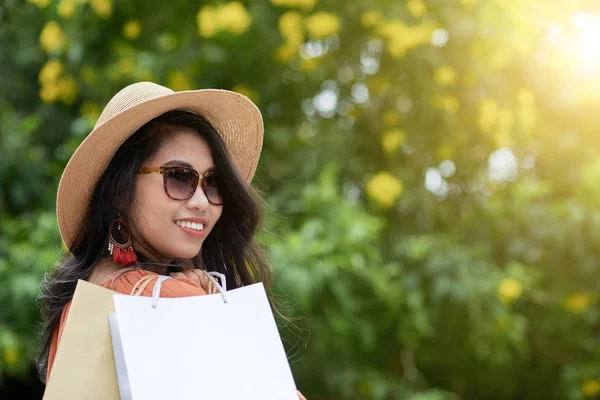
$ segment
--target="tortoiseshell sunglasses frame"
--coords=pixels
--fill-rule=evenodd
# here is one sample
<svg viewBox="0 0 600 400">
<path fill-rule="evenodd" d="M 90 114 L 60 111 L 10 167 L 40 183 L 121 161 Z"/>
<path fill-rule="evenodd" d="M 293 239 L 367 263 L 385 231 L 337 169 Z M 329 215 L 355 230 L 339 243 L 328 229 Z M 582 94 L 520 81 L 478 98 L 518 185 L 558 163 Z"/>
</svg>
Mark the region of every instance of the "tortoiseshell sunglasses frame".
<svg viewBox="0 0 600 400">
<path fill-rule="evenodd" d="M 209 171 L 203 175 L 199 174 L 195 169 L 189 167 L 179 166 L 162 166 L 158 167 L 140 167 L 138 171 L 139 174 L 143 174 L 160 173 L 163 177 L 163 185 L 165 193 L 168 197 L 174 200 L 180 201 L 184 201 L 190 199 L 195 193 L 197 189 L 200 182 L 201 182 L 202 189 L 209 202 L 214 205 L 223 205 L 224 202 L 218 203 L 211 201 L 206 193 L 205 186 L 205 177 L 213 173 L 212 171 Z M 168 171 L 175 168 L 181 168 L 185 169 L 190 170 L 195 174 L 196 180 L 194 185 L 194 189 L 190 195 L 190 196 L 184 199 L 178 199 L 171 196 L 168 191 L 167 186 L 167 177 L 163 172 Z"/>
</svg>

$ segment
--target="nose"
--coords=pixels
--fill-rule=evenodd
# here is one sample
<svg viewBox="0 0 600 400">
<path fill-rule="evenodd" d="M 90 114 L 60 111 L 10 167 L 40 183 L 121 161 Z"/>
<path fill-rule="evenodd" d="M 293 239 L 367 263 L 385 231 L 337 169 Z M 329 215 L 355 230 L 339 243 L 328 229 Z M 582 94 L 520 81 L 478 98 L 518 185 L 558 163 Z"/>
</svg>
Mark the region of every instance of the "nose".
<svg viewBox="0 0 600 400">
<path fill-rule="evenodd" d="M 187 200 L 187 206 L 190 208 L 194 208 L 203 211 L 207 210 L 210 204 L 207 197 L 201 187 L 201 183 L 199 183 L 197 188 L 195 192 L 191 198 Z"/>
</svg>

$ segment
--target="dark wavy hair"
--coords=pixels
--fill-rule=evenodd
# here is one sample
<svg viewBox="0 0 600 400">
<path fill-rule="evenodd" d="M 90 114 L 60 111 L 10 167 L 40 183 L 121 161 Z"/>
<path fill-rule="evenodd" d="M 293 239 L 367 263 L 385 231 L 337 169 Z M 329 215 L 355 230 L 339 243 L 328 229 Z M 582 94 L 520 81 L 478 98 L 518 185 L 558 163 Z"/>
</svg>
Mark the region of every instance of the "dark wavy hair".
<svg viewBox="0 0 600 400">
<path fill-rule="evenodd" d="M 177 259 L 166 260 L 142 238 L 138 238 L 134 245 L 141 240 L 147 252 L 139 255 L 135 267 L 151 270 L 165 274 L 183 268 L 200 268 L 225 274 L 230 289 L 261 281 L 269 289 L 271 278 L 270 269 L 262 248 L 255 242 L 254 237 L 261 224 L 261 197 L 241 176 L 233 164 L 223 141 L 213 126 L 200 116 L 185 111 L 170 111 L 145 124 L 124 142 L 114 155 L 94 190 L 86 217 L 71 252 L 64 255 L 53 271 L 45 275 L 41 285 L 40 303 L 43 319 L 43 326 L 40 353 L 37 364 L 40 379 L 45 383 L 48 364 L 48 358 L 53 334 L 58 325 L 64 308 L 72 299 L 78 279 L 87 280 L 96 264 L 108 255 L 107 251 L 109 226 L 118 213 L 128 222 L 133 232 L 138 232 L 128 219 L 129 211 L 134 205 L 135 179 L 138 168 L 147 160 L 154 156 L 169 139 L 181 129 L 193 129 L 209 144 L 225 200 L 221 217 L 205 240 L 199 254 L 190 260 Z"/>
</svg>

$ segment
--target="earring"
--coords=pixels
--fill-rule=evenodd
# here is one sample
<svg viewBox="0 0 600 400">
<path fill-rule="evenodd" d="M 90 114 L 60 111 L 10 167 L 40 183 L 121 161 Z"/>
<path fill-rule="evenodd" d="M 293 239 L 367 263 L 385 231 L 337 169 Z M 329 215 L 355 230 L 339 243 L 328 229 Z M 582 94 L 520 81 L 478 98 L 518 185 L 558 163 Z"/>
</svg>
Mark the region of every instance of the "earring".
<svg viewBox="0 0 600 400">
<path fill-rule="evenodd" d="M 125 265 L 130 265 L 137 261 L 137 256 L 132 246 L 131 237 L 131 233 L 129 228 L 125 221 L 121 219 L 119 215 L 111 224 L 109 230 L 109 238 L 108 249 L 109 253 L 113 258 L 115 262 Z M 126 240 L 122 240 L 123 244 L 118 242 L 113 234 L 113 229 L 117 223 L 117 229 L 116 236 L 120 236 L 120 240 L 125 235 L 124 233 L 126 230 Z"/>
</svg>

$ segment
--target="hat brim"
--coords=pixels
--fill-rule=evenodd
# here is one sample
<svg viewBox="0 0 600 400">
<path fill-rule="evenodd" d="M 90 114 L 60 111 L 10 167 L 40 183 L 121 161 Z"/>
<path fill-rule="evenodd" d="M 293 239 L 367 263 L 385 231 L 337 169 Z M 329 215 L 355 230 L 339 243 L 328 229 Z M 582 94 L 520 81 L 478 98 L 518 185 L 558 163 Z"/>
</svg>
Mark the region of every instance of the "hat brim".
<svg viewBox="0 0 600 400">
<path fill-rule="evenodd" d="M 241 94 L 225 90 L 211 89 L 175 92 L 149 99 L 124 110 L 97 127 L 88 135 L 75 151 L 64 170 L 58 186 L 56 210 L 59 230 L 63 240 L 67 247 L 72 251 L 76 237 L 84 221 L 94 189 L 116 151 L 135 131 L 154 118 L 173 110 L 191 111 L 201 116 L 210 122 L 222 138 L 233 162 L 244 179 L 250 183 L 256 170 L 263 142 L 263 123 L 261 113 L 254 103 Z"/>
</svg>

